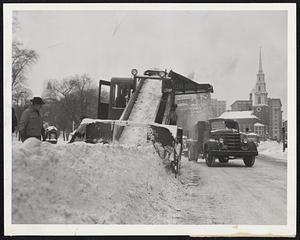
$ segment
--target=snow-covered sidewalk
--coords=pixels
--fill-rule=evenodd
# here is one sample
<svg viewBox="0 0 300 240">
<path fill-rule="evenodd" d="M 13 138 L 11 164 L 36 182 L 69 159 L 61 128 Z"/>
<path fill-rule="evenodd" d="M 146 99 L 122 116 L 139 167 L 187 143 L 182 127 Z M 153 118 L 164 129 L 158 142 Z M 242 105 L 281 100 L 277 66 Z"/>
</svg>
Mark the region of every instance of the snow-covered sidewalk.
<svg viewBox="0 0 300 240">
<path fill-rule="evenodd" d="M 258 151 L 259 155 L 261 155 L 271 157 L 281 161 L 287 162 L 287 155 L 288 149 L 285 149 L 285 152 L 283 152 L 283 147 L 282 143 L 279 143 L 275 141 L 268 140 L 266 141 L 261 141 L 258 147 Z"/>
</svg>

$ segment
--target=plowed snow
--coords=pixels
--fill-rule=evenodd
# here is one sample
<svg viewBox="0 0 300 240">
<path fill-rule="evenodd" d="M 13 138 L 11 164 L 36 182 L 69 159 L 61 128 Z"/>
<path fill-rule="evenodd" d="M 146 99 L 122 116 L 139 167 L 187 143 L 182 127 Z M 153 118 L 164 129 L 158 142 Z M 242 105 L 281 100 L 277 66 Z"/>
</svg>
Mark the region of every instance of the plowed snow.
<svg viewBox="0 0 300 240">
<path fill-rule="evenodd" d="M 159 104 L 162 95 L 161 88 L 161 80 L 152 80 L 146 79 L 140 92 L 137 100 L 134 106 L 130 115 L 129 120 L 142 123 L 154 123 L 155 119 L 155 114 Z M 145 143 L 147 138 L 147 129 L 143 127 L 126 126 L 124 130 L 120 139 L 120 143 L 131 144 Z"/>
<path fill-rule="evenodd" d="M 81 142 L 70 144 L 53 145 L 48 143 L 42 143 L 34 138 L 30 138 L 21 145 L 13 146 L 13 172 L 12 215 L 13 223 L 25 223 L 29 224 L 40 223 L 80 223 L 149 224 L 168 223 L 172 220 L 172 216 L 176 211 L 172 203 L 174 200 L 173 193 L 177 192 L 176 180 L 168 171 L 156 153 L 151 145 L 142 147 L 114 145 L 88 144 Z"/>
</svg>

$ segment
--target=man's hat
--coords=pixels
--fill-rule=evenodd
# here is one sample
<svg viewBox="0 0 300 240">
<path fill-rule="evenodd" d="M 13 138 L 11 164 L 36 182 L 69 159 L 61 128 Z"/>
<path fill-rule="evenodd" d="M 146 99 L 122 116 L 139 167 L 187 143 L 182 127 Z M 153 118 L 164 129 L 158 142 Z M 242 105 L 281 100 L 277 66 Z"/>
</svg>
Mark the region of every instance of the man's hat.
<svg viewBox="0 0 300 240">
<path fill-rule="evenodd" d="M 43 98 L 38 97 L 34 97 L 34 98 L 30 100 L 33 104 L 37 104 L 42 105 L 46 103 L 41 99 Z"/>
</svg>

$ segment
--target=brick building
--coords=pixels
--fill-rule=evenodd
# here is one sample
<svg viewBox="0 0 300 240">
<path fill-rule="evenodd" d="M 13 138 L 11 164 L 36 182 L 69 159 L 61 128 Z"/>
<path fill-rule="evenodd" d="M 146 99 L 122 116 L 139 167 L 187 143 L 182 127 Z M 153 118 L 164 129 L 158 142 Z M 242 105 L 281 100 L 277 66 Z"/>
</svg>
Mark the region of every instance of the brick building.
<svg viewBox="0 0 300 240">
<path fill-rule="evenodd" d="M 208 119 L 213 117 L 212 111 L 211 100 L 211 93 L 197 93 L 199 94 L 194 94 L 176 95 L 175 100 L 177 107 L 176 111 L 178 116 L 177 123 L 178 126 L 183 128 L 183 134 L 188 137 L 190 131 L 194 125 L 199 121 L 204 121 Z"/>
<path fill-rule="evenodd" d="M 232 104 L 231 105 L 231 111 L 248 111 L 252 110 L 252 100 L 237 100 Z"/>
<path fill-rule="evenodd" d="M 282 138 L 282 115 L 281 106 L 282 108 L 281 100 L 278 98 L 269 98 L 268 101 L 270 109 L 270 126 L 269 124 L 270 130 L 269 135 L 271 139 L 281 140 Z"/>
<path fill-rule="evenodd" d="M 212 98 L 211 100 L 212 112 L 213 116 L 211 117 L 218 117 L 223 113 L 226 111 L 226 101 L 222 100 L 217 100 L 219 99 Z"/>
</svg>

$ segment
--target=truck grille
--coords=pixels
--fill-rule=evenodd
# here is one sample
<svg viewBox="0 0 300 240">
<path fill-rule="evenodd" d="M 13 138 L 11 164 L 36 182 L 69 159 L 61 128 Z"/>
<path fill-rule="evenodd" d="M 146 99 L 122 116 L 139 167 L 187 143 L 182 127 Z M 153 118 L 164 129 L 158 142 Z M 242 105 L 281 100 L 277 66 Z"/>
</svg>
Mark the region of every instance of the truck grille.
<svg viewBox="0 0 300 240">
<path fill-rule="evenodd" d="M 226 145 L 228 149 L 233 150 L 239 150 L 241 147 L 241 143 L 240 134 L 224 134 L 226 135 L 222 135 L 222 137 L 224 140 L 224 145 Z"/>
</svg>

